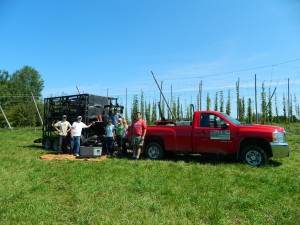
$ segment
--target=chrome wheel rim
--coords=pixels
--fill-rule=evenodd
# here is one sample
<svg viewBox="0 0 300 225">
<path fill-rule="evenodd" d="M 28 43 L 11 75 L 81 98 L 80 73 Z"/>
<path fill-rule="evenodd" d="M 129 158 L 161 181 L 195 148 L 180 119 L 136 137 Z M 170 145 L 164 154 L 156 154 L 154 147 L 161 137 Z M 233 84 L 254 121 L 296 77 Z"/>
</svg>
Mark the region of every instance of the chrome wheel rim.
<svg viewBox="0 0 300 225">
<path fill-rule="evenodd" d="M 153 146 L 151 146 L 148 150 L 149 157 L 154 159 L 157 158 L 158 158 L 159 154 L 159 149 L 157 147 Z"/>
<path fill-rule="evenodd" d="M 245 158 L 247 163 L 253 166 L 255 166 L 259 165 L 262 161 L 262 157 L 260 153 L 254 150 L 249 150 L 251 151 L 248 151 Z"/>
</svg>

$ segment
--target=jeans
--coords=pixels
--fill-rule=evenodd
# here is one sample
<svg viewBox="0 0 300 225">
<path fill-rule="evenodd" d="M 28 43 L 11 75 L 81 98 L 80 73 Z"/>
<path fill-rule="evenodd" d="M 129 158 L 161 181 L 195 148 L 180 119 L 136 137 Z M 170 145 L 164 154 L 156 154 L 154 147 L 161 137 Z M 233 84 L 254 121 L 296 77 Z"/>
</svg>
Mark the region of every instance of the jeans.
<svg viewBox="0 0 300 225">
<path fill-rule="evenodd" d="M 126 142 L 128 141 L 127 136 L 126 138 L 122 138 L 122 154 L 125 155 L 127 154 L 127 149 Z"/>
<path fill-rule="evenodd" d="M 80 136 L 74 136 L 72 140 L 71 138 L 70 148 L 71 146 L 71 154 L 77 153 L 78 155 L 80 151 Z M 75 144 L 75 148 L 74 146 Z"/>
<path fill-rule="evenodd" d="M 65 152 L 66 144 L 67 140 L 67 136 L 59 135 L 59 140 L 58 153 L 60 154 L 64 152 Z"/>
<path fill-rule="evenodd" d="M 113 137 L 106 137 L 106 147 L 107 155 L 112 154 L 113 154 L 114 149 L 113 148 Z"/>
</svg>

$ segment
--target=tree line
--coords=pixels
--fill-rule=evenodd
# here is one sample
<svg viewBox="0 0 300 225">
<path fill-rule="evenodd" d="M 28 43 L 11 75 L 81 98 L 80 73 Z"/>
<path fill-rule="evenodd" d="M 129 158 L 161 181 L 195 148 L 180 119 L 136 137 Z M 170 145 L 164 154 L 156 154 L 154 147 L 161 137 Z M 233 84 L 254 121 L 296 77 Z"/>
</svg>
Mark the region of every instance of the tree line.
<svg viewBox="0 0 300 225">
<path fill-rule="evenodd" d="M 260 112 L 256 114 L 254 108 L 254 102 L 253 98 L 246 98 L 240 95 L 239 83 L 237 81 L 236 86 L 236 101 L 232 102 L 231 97 L 232 93 L 228 89 L 227 94 L 227 99 L 225 102 L 224 91 L 216 91 L 214 96 L 210 96 L 209 92 L 206 95 L 206 108 L 201 108 L 207 110 L 212 110 L 224 112 L 229 115 L 233 114 L 232 107 L 236 103 L 236 114 L 238 120 L 244 123 L 256 123 L 257 118 L 259 123 L 265 124 L 272 123 L 279 123 L 296 122 L 300 115 L 300 111 L 299 102 L 295 94 L 290 96 L 285 95 L 277 97 L 276 92 L 271 95 L 270 87 L 266 92 L 264 82 L 262 82 L 260 95 L 261 99 L 260 105 Z M 41 124 L 34 104 L 33 97 L 35 98 L 39 112 L 43 113 L 42 91 L 44 87 L 44 81 L 38 71 L 29 66 L 25 66 L 11 74 L 4 70 L 0 71 L 0 105 L 4 111 L 6 116 L 13 127 L 24 126 L 40 126 Z M 182 100 L 180 97 L 169 99 L 167 103 L 162 100 L 160 102 L 161 112 L 166 119 L 183 120 L 191 121 L 193 116 L 193 110 L 201 109 L 200 95 L 198 92 L 196 103 L 192 108 L 192 98 L 190 104 L 186 104 L 186 99 Z M 146 101 L 142 90 L 140 95 L 134 95 L 131 107 L 125 110 L 127 116 L 129 110 L 131 117 L 129 120 L 133 121 L 135 113 L 140 111 L 148 124 L 152 124 L 160 118 L 158 103 L 156 100 Z M 0 127 L 8 127 L 2 113 L 0 111 Z M 283 107 L 282 113 L 279 113 L 278 106 L 281 103 Z"/>
<path fill-rule="evenodd" d="M 44 82 L 41 76 L 38 71 L 33 68 L 29 66 L 25 66 L 19 70 L 17 70 L 11 74 L 4 70 L 0 70 L 0 104 L 9 122 L 13 127 L 24 126 L 37 126 L 41 125 L 34 102 L 32 95 L 37 100 L 36 102 L 38 107 L 41 112 L 43 112 L 43 105 L 41 97 L 44 86 Z M 0 127 L 7 127 L 5 119 L 2 113 L 0 111 Z"/>
<path fill-rule="evenodd" d="M 213 110 L 223 112 L 231 116 L 232 112 L 232 105 L 236 103 L 237 104 L 236 111 L 237 118 L 240 122 L 249 124 L 257 122 L 263 124 L 296 122 L 300 116 L 300 109 L 299 102 L 295 94 L 290 96 L 287 102 L 287 96 L 283 93 L 282 100 L 283 110 L 282 114 L 279 114 L 278 105 L 280 104 L 276 92 L 272 96 L 270 88 L 266 92 L 264 82 L 261 83 L 261 93 L 260 112 L 256 113 L 254 109 L 254 102 L 253 98 L 244 99 L 246 98 L 240 95 L 240 90 L 238 82 L 236 85 L 236 102 L 232 103 L 230 90 L 227 91 L 227 101 L 224 100 L 224 93 L 222 90 L 216 92 L 213 100 L 208 92 L 206 96 L 206 108 L 203 110 Z M 180 120 L 191 121 L 193 116 L 193 109 L 191 100 L 190 105 L 182 104 L 182 100 L 178 97 L 168 101 L 168 103 L 170 110 L 166 109 L 166 104 L 164 101 L 158 102 L 154 101 L 150 102 L 145 101 L 143 92 L 139 95 L 134 95 L 131 110 L 131 120 L 135 120 L 134 116 L 136 112 L 140 111 L 148 124 L 152 124 L 159 119 L 158 104 L 160 104 L 162 115 L 167 118 L 172 120 L 172 113 L 176 120 Z M 194 105 L 194 109 L 200 109 L 199 95 L 198 93 L 196 105 Z"/>
</svg>

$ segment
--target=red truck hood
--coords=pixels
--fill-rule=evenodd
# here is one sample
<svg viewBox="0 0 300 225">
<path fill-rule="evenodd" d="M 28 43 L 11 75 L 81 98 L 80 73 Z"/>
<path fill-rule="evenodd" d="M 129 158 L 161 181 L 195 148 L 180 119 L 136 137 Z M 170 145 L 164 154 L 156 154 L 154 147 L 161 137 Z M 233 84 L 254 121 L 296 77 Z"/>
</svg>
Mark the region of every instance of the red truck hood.
<svg viewBox="0 0 300 225">
<path fill-rule="evenodd" d="M 276 126 L 266 125 L 256 124 L 242 125 L 242 124 L 238 126 L 240 127 L 244 127 L 242 128 L 249 129 L 262 130 L 272 132 L 284 132 L 285 130 L 284 128 Z"/>
<path fill-rule="evenodd" d="M 251 137 L 255 138 L 257 137 L 264 138 L 267 140 L 272 141 L 272 133 L 275 132 L 283 132 L 285 131 L 284 128 L 275 126 L 264 125 L 256 124 L 251 124 L 247 125 L 241 124 L 237 126 L 238 128 L 238 132 L 241 137 Z"/>
</svg>

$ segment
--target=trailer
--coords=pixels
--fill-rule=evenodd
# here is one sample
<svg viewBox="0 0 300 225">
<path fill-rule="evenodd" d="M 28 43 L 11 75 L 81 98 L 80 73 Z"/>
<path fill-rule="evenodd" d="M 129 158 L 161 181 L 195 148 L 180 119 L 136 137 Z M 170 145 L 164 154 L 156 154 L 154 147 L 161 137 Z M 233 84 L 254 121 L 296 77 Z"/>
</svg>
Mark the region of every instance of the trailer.
<svg viewBox="0 0 300 225">
<path fill-rule="evenodd" d="M 76 121 L 78 116 L 82 116 L 82 122 L 88 125 L 93 122 L 96 124 L 87 129 L 83 129 L 81 139 L 81 145 L 86 146 L 93 146 L 97 147 L 101 146 L 105 147 L 104 143 L 105 141 L 105 128 L 109 117 L 117 108 L 122 114 L 124 107 L 118 104 L 118 99 L 116 98 L 100 96 L 89 94 L 79 94 L 77 95 L 73 95 L 44 98 L 44 121 L 42 131 L 42 138 L 36 140 L 33 142 L 37 143 L 41 142 L 46 150 L 52 150 L 57 151 L 59 145 L 58 140 L 57 133 L 53 126 L 56 122 L 60 121 L 63 115 L 67 115 L 67 119 L 71 124 Z"/>
</svg>

